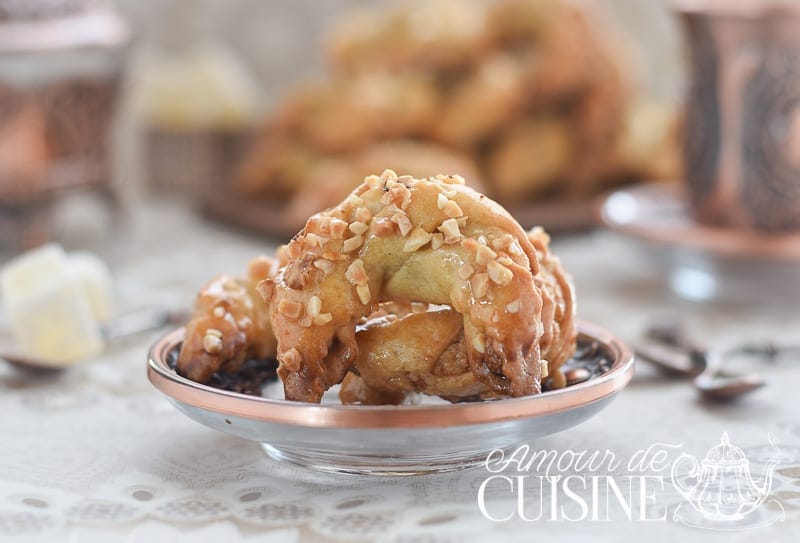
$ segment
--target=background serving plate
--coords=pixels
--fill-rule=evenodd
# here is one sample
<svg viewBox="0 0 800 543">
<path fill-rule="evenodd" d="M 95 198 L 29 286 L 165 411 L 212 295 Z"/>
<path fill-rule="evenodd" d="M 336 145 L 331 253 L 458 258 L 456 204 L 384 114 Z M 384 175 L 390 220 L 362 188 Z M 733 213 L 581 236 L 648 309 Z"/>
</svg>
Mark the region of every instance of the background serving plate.
<svg viewBox="0 0 800 543">
<path fill-rule="evenodd" d="M 568 366 L 588 368 L 592 377 L 581 383 L 530 397 L 452 404 L 432 398 L 418 405 L 388 406 L 365 406 L 341 405 L 328 394 L 321 404 L 285 401 L 279 381 L 265 385 L 262 396 L 252 396 L 196 383 L 180 376 L 171 368 L 170 359 L 180 347 L 184 332 L 182 328 L 165 336 L 151 348 L 148 363 L 148 378 L 183 413 L 206 426 L 260 443 L 269 456 L 319 470 L 337 472 L 404 475 L 466 468 L 482 463 L 493 449 L 506 449 L 572 427 L 599 412 L 632 378 L 634 360 L 629 349 L 605 330 L 595 325 L 582 322 L 579 326 L 578 350 Z"/>
<path fill-rule="evenodd" d="M 688 200 L 681 184 L 650 183 L 612 192 L 598 207 L 599 221 L 607 228 L 636 243 L 655 271 L 666 270 L 669 286 L 680 297 L 696 301 L 719 300 L 748 303 L 769 301 L 796 302 L 800 297 L 800 292 L 796 287 L 800 279 L 800 234 L 771 235 L 699 224 L 692 216 Z"/>
</svg>

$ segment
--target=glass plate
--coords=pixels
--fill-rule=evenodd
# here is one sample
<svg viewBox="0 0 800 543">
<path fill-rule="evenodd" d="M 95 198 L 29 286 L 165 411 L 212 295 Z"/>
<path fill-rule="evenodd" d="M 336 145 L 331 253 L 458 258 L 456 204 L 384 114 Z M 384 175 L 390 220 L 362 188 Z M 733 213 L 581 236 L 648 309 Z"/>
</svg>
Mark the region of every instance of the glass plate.
<svg viewBox="0 0 800 543">
<path fill-rule="evenodd" d="M 177 374 L 171 367 L 184 335 L 182 328 L 167 334 L 151 348 L 148 363 L 148 378 L 184 414 L 206 426 L 259 443 L 270 457 L 321 471 L 392 475 L 405 475 L 470 468 L 483 462 L 491 450 L 513 448 L 524 442 L 570 428 L 598 413 L 632 379 L 634 358 L 626 346 L 608 332 L 592 323 L 580 322 L 577 353 L 567 364 L 567 368 L 587 368 L 590 379 L 564 388 L 526 397 L 450 404 L 436 398 L 425 397 L 416 405 L 386 406 L 341 405 L 336 399 L 335 390 L 330 391 L 319 405 L 284 400 L 282 387 L 274 378 L 263 387 L 262 396 L 249 395 L 191 381 Z"/>
</svg>

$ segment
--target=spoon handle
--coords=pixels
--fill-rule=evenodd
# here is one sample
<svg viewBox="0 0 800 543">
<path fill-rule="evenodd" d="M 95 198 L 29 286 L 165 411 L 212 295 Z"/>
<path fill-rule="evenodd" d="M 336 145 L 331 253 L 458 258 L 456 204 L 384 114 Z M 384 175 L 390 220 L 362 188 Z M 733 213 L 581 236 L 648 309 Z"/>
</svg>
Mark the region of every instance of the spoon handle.
<svg viewBox="0 0 800 543">
<path fill-rule="evenodd" d="M 171 323 L 185 322 L 188 318 L 188 314 L 184 311 L 158 307 L 146 307 L 120 315 L 111 319 L 101 326 L 101 332 L 106 340 L 112 340 L 160 328 Z"/>
</svg>

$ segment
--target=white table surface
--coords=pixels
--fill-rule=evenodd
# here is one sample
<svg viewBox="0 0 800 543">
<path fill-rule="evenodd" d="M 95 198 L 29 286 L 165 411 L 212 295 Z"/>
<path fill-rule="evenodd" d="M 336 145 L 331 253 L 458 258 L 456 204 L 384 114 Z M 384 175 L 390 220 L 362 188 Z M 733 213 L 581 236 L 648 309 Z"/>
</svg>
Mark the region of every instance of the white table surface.
<svg viewBox="0 0 800 543">
<path fill-rule="evenodd" d="M 787 359 L 763 370 L 770 385 L 734 405 L 717 405 L 701 402 L 687 382 L 665 380 L 640 364 L 634 381 L 604 412 L 578 427 L 529 444 L 534 448 L 559 451 L 609 449 L 624 458 L 657 442 L 683 444 L 685 451 L 700 457 L 727 431 L 733 441 L 747 452 L 756 470 L 755 450 L 767 444 L 769 431 L 777 437 L 785 457 L 774 478 L 772 496 L 780 500 L 787 519 L 763 528 L 725 532 L 690 528 L 673 521 L 642 523 L 616 517 L 613 521 L 493 522 L 482 517 L 477 505 L 478 487 L 490 474 L 483 468 L 449 474 L 399 478 L 321 475 L 268 460 L 257 445 L 208 429 L 179 414 L 146 380 L 144 356 L 157 333 L 142 335 L 114 345 L 104 356 L 49 379 L 33 378 L 3 366 L 0 370 L 0 541 L 221 541 L 225 540 L 445 542 L 450 541 L 541 541 L 550 536 L 569 541 L 773 541 L 800 541 L 800 413 L 798 360 Z M 800 313 L 795 306 L 700 305 L 678 301 L 665 291 L 662 280 L 642 266 L 632 248 L 606 234 L 592 234 L 558 240 L 553 246 L 576 280 L 580 316 L 606 326 L 627 341 L 634 342 L 647 322 L 659 315 L 681 315 L 699 336 L 717 344 L 743 339 L 799 340 Z M 136 208 L 126 225 L 96 247 L 111 263 L 117 282 L 120 311 L 151 304 L 188 305 L 202 283 L 219 271 L 239 272 L 253 255 L 274 249 L 274 243 L 208 223 L 182 209 L 153 204 Z M 488 497 L 499 508 L 514 497 L 500 493 Z M 678 496 L 665 491 L 662 506 L 675 505 Z"/>
</svg>

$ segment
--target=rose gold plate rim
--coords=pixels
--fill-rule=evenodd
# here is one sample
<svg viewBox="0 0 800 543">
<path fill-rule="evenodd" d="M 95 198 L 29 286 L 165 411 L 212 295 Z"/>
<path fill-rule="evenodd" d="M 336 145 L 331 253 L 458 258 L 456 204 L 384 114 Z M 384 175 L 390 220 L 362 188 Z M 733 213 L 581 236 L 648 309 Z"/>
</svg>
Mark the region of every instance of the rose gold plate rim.
<svg viewBox="0 0 800 543">
<path fill-rule="evenodd" d="M 696 223 L 690 216 L 683 191 L 672 183 L 646 183 L 630 188 L 615 191 L 600 199 L 596 211 L 597 218 L 602 225 L 612 231 L 656 243 L 699 250 L 713 254 L 734 258 L 747 259 L 756 257 L 767 258 L 776 262 L 800 262 L 800 234 L 791 234 L 770 236 L 751 232 L 714 227 Z M 659 198 L 667 206 L 679 209 L 684 216 L 659 221 L 657 213 L 651 213 L 646 220 L 642 220 L 642 212 L 629 220 L 625 220 L 609 209 L 611 200 L 621 196 L 630 198 L 650 209 L 648 203 Z"/>
<path fill-rule="evenodd" d="M 148 378 L 155 387 L 172 399 L 195 407 L 233 416 L 264 422 L 318 428 L 427 428 L 446 427 L 503 422 L 523 418 L 539 417 L 584 406 L 614 394 L 624 388 L 632 378 L 634 358 L 629 348 L 603 328 L 591 323 L 580 321 L 579 334 L 587 339 L 598 341 L 613 358 L 612 369 L 597 378 L 562 389 L 522 398 L 446 405 L 392 406 L 366 406 L 331 404 L 312 404 L 250 396 L 218 389 L 197 383 L 180 376 L 167 365 L 166 356 L 183 338 L 184 328 L 174 330 L 156 342 L 150 351 L 148 359 Z"/>
</svg>

